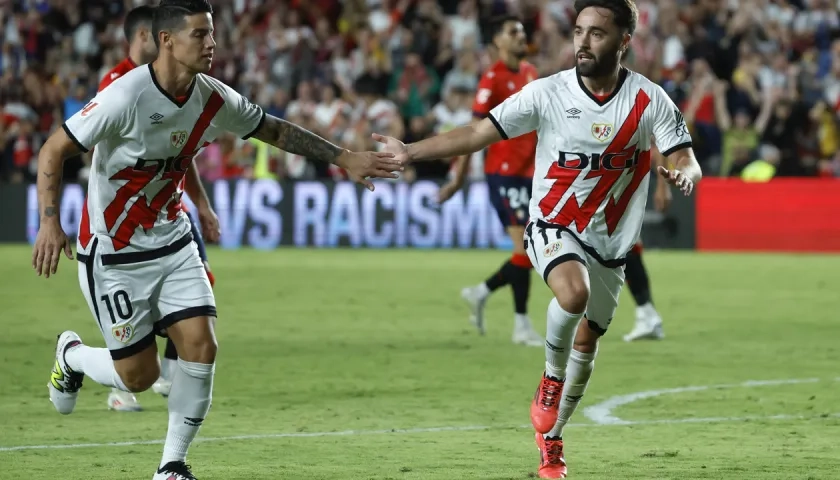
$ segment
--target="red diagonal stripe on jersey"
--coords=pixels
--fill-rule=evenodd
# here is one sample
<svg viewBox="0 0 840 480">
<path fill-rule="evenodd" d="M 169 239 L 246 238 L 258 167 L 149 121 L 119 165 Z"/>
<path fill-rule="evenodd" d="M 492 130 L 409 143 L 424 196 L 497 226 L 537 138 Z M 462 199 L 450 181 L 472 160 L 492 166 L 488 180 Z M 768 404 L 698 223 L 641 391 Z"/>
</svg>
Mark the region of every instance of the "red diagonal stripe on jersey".
<svg viewBox="0 0 840 480">
<path fill-rule="evenodd" d="M 87 197 L 86 197 L 83 204 L 83 208 L 81 213 L 81 217 L 80 221 L 78 238 L 81 244 L 82 248 L 87 248 L 89 243 L 92 238 L 87 201 Z"/>
<path fill-rule="evenodd" d="M 612 235 L 615 231 L 628 206 L 633 195 L 649 173 L 651 168 L 651 151 L 644 151 L 639 154 L 639 159 L 630 182 L 625 188 L 617 202 L 612 198 L 608 199 L 604 211 L 605 219 L 608 229 L 608 235 Z"/>
<path fill-rule="evenodd" d="M 193 128 L 191 133 L 187 141 L 179 155 L 190 155 L 194 154 L 199 142 L 209 126 L 212 120 L 224 104 L 224 100 L 218 92 L 214 91 L 205 105 L 204 109 Z"/>
<path fill-rule="evenodd" d="M 160 212 L 176 193 L 183 180 L 185 172 L 171 171 L 163 174 L 159 180 L 168 181 L 148 204 L 144 198 L 138 198 L 130 207 L 124 220 L 113 235 L 113 241 L 115 252 L 127 246 L 138 225 L 148 230 L 154 226 Z M 138 171 L 129 166 L 113 175 L 110 180 L 128 180 L 118 191 L 114 200 L 105 210 L 106 226 L 110 232 L 130 199 L 141 192 L 156 177 L 155 173 Z M 214 91 L 206 103 L 189 136 L 187 141 L 178 156 L 193 156 L 201 139 L 215 116 L 224 104 L 224 100 L 219 93 Z M 174 218 L 173 211 L 168 211 L 168 218 Z M 177 211 L 180 201 L 173 208 Z"/>
<path fill-rule="evenodd" d="M 592 217 L 618 181 L 624 174 L 625 170 L 608 170 L 601 169 L 590 171 L 583 179 L 600 178 L 581 206 L 577 199 L 576 194 L 572 194 L 555 217 L 550 221 L 568 226 L 574 221 L 578 233 L 582 233 L 590 222 Z M 637 131 L 644 113 L 650 102 L 650 98 L 641 88 L 636 96 L 634 105 L 611 142 L 602 154 L 602 161 L 608 161 L 605 157 L 609 154 L 633 155 L 635 148 L 624 150 Z M 560 200 L 565 190 L 556 197 Z"/>
</svg>

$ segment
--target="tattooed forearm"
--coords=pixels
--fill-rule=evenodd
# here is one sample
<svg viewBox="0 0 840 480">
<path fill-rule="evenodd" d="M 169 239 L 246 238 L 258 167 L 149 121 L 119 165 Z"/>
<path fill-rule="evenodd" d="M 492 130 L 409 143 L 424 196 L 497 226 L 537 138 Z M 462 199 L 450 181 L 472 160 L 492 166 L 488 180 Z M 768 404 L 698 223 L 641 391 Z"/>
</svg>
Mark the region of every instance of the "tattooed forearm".
<svg viewBox="0 0 840 480">
<path fill-rule="evenodd" d="M 38 168 L 37 185 L 39 205 L 41 209 L 41 217 L 42 221 L 48 220 L 53 221 L 58 219 L 59 207 L 59 192 L 61 187 L 63 160 L 59 157 L 50 154 L 47 148 L 46 152 L 42 149 L 39 155 L 38 164 Z"/>
<path fill-rule="evenodd" d="M 39 158 L 38 170 L 50 170 L 42 172 L 38 177 L 37 185 L 39 204 L 43 210 L 42 213 L 42 218 L 58 217 L 58 197 L 61 181 L 61 172 L 56 170 L 56 159 L 43 159 Z"/>
<path fill-rule="evenodd" d="M 310 159 L 333 163 L 344 150 L 312 132 L 290 122 L 267 115 L 262 125 L 254 135 L 257 139 L 275 146 L 287 152 L 303 156 Z"/>
</svg>

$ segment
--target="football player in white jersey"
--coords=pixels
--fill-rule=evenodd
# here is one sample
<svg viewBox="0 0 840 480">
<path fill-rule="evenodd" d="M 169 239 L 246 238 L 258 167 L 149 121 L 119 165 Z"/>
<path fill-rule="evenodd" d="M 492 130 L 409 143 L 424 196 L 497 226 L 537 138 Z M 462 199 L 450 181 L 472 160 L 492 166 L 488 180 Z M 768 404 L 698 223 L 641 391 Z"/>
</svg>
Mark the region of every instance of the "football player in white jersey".
<svg viewBox="0 0 840 480">
<path fill-rule="evenodd" d="M 574 34 L 577 67 L 532 82 L 493 109 L 487 119 L 407 146 L 395 138 L 373 135 L 403 162 L 459 156 L 475 152 L 497 141 L 537 131 L 538 139 L 529 224 L 523 239 L 531 261 L 555 296 L 547 310 L 546 364 L 531 405 L 531 416 L 541 460 L 538 473 L 541 478 L 566 478 L 567 470 L 563 450 L 562 430 L 584 392 L 594 366 L 599 337 L 605 333 L 615 311 L 624 280 L 624 259 L 639 237 L 647 198 L 651 160 L 652 138 L 673 169 L 657 166 L 658 173 L 688 196 L 702 175 L 691 146 L 691 139 L 682 115 L 660 86 L 620 65 L 620 58 L 628 46 L 639 15 L 633 0 L 576 0 L 577 17 Z"/>
<path fill-rule="evenodd" d="M 154 63 L 131 70 L 95 96 L 93 100 L 49 137 L 39 153 L 37 186 L 41 220 L 33 251 L 33 266 L 38 274 L 54 275 L 62 252 L 72 259 L 71 247 L 58 218 L 62 164 L 66 157 L 95 148 L 86 204 L 83 211 L 77 245 L 80 286 L 103 335 L 107 348 L 85 346 L 78 335 L 70 330 L 59 334 L 48 388 L 51 401 L 61 414 L 72 413 L 85 375 L 100 384 L 138 393 L 150 388 L 161 374 L 154 335 L 165 334 L 175 342 L 179 358 L 168 400 L 169 426 L 159 466 L 153 476 L 154 480 L 189 480 L 195 478 L 186 462 L 187 451 L 210 408 L 217 345 L 213 326 L 216 315 L 215 299 L 179 199 L 185 189 L 196 204 L 203 233 L 212 242 L 220 236 L 218 220 L 202 187 L 192 158 L 225 130 L 246 138 L 251 136 L 292 153 L 344 167 L 351 179 L 373 189 L 368 177 L 396 178 L 401 165 L 390 153 L 349 152 L 302 128 L 267 114 L 229 87 L 205 74 L 210 70 L 214 49 L 212 9 L 207 0 L 163 0 L 155 11 L 152 30 L 160 53 Z"/>
</svg>

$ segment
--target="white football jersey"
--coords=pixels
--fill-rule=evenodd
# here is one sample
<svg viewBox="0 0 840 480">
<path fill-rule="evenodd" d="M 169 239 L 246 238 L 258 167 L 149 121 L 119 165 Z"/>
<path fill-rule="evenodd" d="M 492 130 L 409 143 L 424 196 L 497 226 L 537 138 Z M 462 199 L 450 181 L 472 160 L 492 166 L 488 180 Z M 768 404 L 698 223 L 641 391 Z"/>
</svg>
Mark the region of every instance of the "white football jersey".
<svg viewBox="0 0 840 480">
<path fill-rule="evenodd" d="M 489 115 L 504 139 L 511 138 L 536 130 L 538 137 L 530 212 L 531 221 L 540 220 L 569 229 L 586 245 L 594 249 L 600 261 L 623 259 L 640 235 L 647 200 L 653 140 L 663 155 L 691 146 L 691 138 L 682 115 L 663 89 L 640 74 L 623 69 L 618 85 L 612 94 L 601 101 L 585 88 L 574 68 L 532 82 L 492 110 Z"/>
<path fill-rule="evenodd" d="M 77 245 L 78 251 L 85 254 L 93 236 L 97 236 L 102 254 L 141 252 L 164 248 L 190 233 L 189 221 L 180 206 L 185 174 L 196 154 L 225 130 L 246 138 L 256 132 L 264 118 L 264 111 L 224 84 L 208 75 L 198 75 L 187 95 L 181 99 L 174 99 L 158 85 L 151 65 L 133 69 L 100 92 L 80 111 L 67 120 L 63 128 L 80 149 L 87 151 L 95 147 L 85 207 L 83 211 Z"/>
</svg>

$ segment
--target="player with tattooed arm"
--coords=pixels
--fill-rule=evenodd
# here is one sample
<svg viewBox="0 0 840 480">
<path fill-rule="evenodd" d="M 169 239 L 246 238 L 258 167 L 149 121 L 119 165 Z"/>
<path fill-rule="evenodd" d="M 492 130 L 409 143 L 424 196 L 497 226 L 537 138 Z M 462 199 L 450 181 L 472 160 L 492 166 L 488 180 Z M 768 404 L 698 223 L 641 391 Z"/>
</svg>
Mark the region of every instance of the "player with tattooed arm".
<svg viewBox="0 0 840 480">
<path fill-rule="evenodd" d="M 99 384 L 132 392 L 144 392 L 159 378 L 160 370 L 155 334 L 164 334 L 173 340 L 179 356 L 168 398 L 169 424 L 161 461 L 153 474 L 153 480 L 189 480 L 196 479 L 186 461 L 187 451 L 210 409 L 217 344 L 213 326 L 217 312 L 214 295 L 179 199 L 185 190 L 196 204 L 203 233 L 211 241 L 219 240 L 219 224 L 200 181 L 192 158 L 224 131 L 266 142 L 288 152 L 344 167 L 351 179 L 373 190 L 369 177 L 394 178 L 402 163 L 389 153 L 349 152 L 302 128 L 269 115 L 223 83 L 208 75 L 215 47 L 212 10 L 208 0 L 163 0 L 153 13 L 152 32 L 159 53 L 154 63 L 134 69 L 117 79 L 50 136 L 39 153 L 37 182 L 40 224 L 33 251 L 32 264 L 38 275 L 55 275 L 62 252 L 72 260 L 71 246 L 58 218 L 63 159 L 95 147 L 86 205 L 83 209 L 77 247 L 79 282 L 84 296 L 105 340 L 106 348 L 89 347 L 71 330 L 59 334 L 48 388 L 51 401 L 60 414 L 72 413 L 85 375 Z"/>
</svg>

